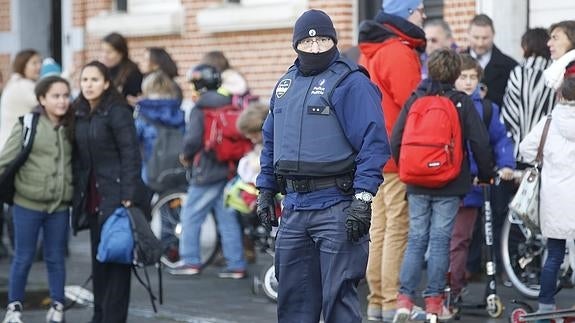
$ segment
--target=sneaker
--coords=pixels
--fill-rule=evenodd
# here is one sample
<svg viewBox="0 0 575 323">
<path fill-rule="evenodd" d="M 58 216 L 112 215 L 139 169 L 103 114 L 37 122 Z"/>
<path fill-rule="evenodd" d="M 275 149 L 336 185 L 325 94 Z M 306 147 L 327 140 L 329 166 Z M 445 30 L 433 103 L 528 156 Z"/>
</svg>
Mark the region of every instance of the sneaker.
<svg viewBox="0 0 575 323">
<path fill-rule="evenodd" d="M 22 310 L 22 305 L 20 302 L 16 301 L 9 304 L 8 303 L 6 314 L 4 319 L 1 323 L 23 323 L 22 318 L 21 320 Z"/>
<path fill-rule="evenodd" d="M 53 304 L 48 311 L 47 315 L 46 316 L 46 322 L 49 323 L 59 323 L 64 322 L 64 307 L 62 303 L 58 302 L 54 302 Z"/>
<path fill-rule="evenodd" d="M 184 264 L 170 269 L 169 268 L 168 272 L 173 275 L 197 275 L 201 273 L 201 266 L 196 265 Z"/>
<path fill-rule="evenodd" d="M 382 319 L 382 310 L 381 306 L 377 305 L 368 305 L 367 310 L 367 319 L 370 321 L 381 321 Z"/>
<path fill-rule="evenodd" d="M 219 272 L 218 275 L 219 278 L 240 279 L 246 278 L 247 274 L 247 273 L 245 269 L 241 269 L 235 270 L 226 269 Z"/>
<path fill-rule="evenodd" d="M 440 295 L 425 297 L 425 302 L 426 306 L 425 310 L 428 315 L 436 315 L 440 321 L 450 320 L 454 318 L 454 313 L 449 308 L 445 306 L 443 297 L 444 296 Z"/>
<path fill-rule="evenodd" d="M 393 323 L 404 323 L 410 320 L 411 314 L 413 307 L 413 302 L 409 296 L 403 294 L 399 294 L 397 298 L 397 309 L 393 319 Z"/>
</svg>

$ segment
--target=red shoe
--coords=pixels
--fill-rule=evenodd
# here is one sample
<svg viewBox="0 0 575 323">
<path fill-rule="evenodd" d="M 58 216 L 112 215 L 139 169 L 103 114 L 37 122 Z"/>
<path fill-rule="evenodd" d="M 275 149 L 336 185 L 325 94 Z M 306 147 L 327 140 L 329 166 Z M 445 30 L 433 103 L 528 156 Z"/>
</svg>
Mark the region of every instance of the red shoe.
<svg viewBox="0 0 575 323">
<path fill-rule="evenodd" d="M 444 304 L 443 295 L 438 295 L 434 296 L 425 297 L 426 312 L 429 316 L 429 314 L 436 315 L 440 321 L 450 320 L 454 318 L 454 313 L 448 308 Z"/>
<path fill-rule="evenodd" d="M 412 309 L 414 305 L 412 299 L 408 296 L 403 294 L 399 294 L 397 298 L 397 309 L 392 323 L 403 323 L 407 322 L 410 318 Z"/>
</svg>

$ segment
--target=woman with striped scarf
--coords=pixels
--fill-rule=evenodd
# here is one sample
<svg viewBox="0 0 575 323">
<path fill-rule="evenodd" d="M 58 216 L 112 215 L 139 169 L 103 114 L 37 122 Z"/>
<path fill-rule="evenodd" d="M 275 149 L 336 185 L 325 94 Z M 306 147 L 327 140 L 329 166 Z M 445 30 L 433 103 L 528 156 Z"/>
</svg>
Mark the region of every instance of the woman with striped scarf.
<svg viewBox="0 0 575 323">
<path fill-rule="evenodd" d="M 544 28 L 535 28 L 527 31 L 522 37 L 521 43 L 524 53 L 524 61 L 512 70 L 508 81 L 501 112 L 502 117 L 515 144 L 514 152 L 517 159 L 518 167 L 521 168 L 523 160 L 518 151 L 519 144 L 535 125 L 550 112 L 555 103 L 555 90 L 545 85 L 543 71 L 551 65 L 550 52 L 547 44 L 550 35 Z"/>
</svg>

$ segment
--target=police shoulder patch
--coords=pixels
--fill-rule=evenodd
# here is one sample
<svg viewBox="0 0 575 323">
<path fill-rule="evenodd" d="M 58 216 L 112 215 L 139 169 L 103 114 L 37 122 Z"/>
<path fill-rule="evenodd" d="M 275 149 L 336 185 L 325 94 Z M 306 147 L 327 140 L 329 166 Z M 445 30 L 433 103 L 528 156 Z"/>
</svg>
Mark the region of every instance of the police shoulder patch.
<svg viewBox="0 0 575 323">
<path fill-rule="evenodd" d="M 275 94 L 278 99 L 282 97 L 288 90 L 291 84 L 291 79 L 284 79 L 282 80 L 281 80 L 276 89 Z"/>
</svg>

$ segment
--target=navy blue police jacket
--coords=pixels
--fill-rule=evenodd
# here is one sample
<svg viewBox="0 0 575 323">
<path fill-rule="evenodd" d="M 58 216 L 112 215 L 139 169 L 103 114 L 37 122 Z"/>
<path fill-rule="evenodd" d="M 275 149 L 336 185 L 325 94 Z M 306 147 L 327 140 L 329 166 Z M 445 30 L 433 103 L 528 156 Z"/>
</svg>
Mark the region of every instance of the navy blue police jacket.
<svg viewBox="0 0 575 323">
<path fill-rule="evenodd" d="M 390 148 L 381 105 L 381 93 L 365 74 L 359 71 L 357 64 L 337 56 L 327 69 L 317 74 L 307 76 L 301 73 L 298 60 L 277 83 L 270 102 L 270 112 L 263 125 L 263 148 L 260 159 L 261 170 L 255 185 L 261 190 L 280 191 L 275 175 L 280 168 L 282 174 L 286 174 L 284 157 L 295 157 L 295 164 L 317 165 L 315 171 L 313 166 L 305 167 L 295 167 L 288 172 L 287 178 L 334 176 L 340 175 L 342 171 L 341 167 L 323 167 L 327 165 L 344 165 L 351 159 L 351 170 L 354 174 L 353 185 L 355 192 L 365 191 L 375 194 L 379 186 L 383 182 L 382 168 L 390 157 Z M 352 195 L 344 193 L 335 187 L 304 193 L 288 192 L 284 200 L 284 208 L 298 210 L 317 210 L 324 209 L 346 200 L 351 200 Z M 325 160 L 325 158 L 339 158 L 343 160 Z"/>
</svg>

